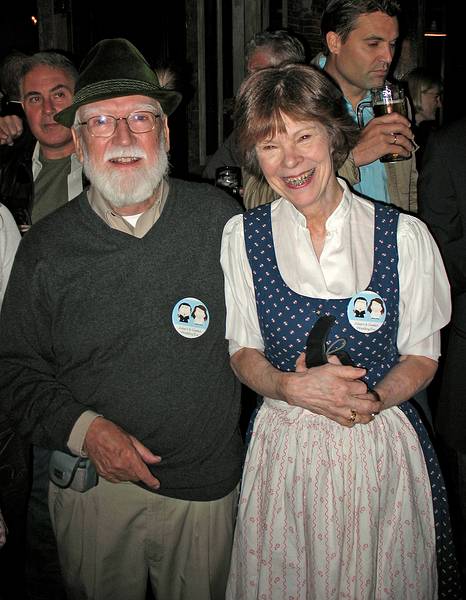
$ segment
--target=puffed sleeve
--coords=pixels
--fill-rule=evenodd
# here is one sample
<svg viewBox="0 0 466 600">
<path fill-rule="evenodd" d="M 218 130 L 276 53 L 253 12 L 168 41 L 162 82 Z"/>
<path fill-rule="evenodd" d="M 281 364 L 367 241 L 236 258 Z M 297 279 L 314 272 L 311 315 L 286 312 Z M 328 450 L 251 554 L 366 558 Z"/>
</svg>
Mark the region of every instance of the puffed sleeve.
<svg viewBox="0 0 466 600">
<path fill-rule="evenodd" d="M 425 224 L 413 216 L 402 214 L 399 221 L 398 233 L 400 299 L 400 316 L 398 338 L 398 349 L 402 355 L 421 355 L 437 360 L 440 354 L 440 330 L 449 322 L 451 313 L 451 300 L 449 283 L 440 253 L 436 244 Z"/>
<path fill-rule="evenodd" d="M 221 263 L 225 277 L 225 293 L 227 313 L 226 322 L 226 337 L 229 341 L 229 350 L 231 355 L 241 348 L 245 347 L 257 349 L 263 352 L 264 346 L 257 315 L 255 297 L 252 274 L 246 252 L 244 240 L 243 215 L 236 215 L 228 221 L 224 228 L 221 251 Z"/>
<path fill-rule="evenodd" d="M 17 226 L 11 214 L 5 206 L 0 204 L 0 309 L 2 302 L 14 259 L 21 237 Z"/>
</svg>

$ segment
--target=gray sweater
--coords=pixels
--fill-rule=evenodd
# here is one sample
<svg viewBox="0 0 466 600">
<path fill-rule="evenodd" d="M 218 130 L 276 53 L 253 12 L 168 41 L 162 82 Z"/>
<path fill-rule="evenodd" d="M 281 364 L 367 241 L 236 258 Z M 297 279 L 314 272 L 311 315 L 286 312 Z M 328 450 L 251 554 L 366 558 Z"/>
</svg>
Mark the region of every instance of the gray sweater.
<svg viewBox="0 0 466 600">
<path fill-rule="evenodd" d="M 240 478 L 241 442 L 238 427 L 241 389 L 230 368 L 225 331 L 223 277 L 219 261 L 221 236 L 224 224 L 240 207 L 212 186 L 171 180 L 169 196 L 160 218 L 142 240 L 110 228 L 91 209 L 84 193 L 34 226 L 21 243 L 6 295 L 0 322 L 0 400 L 20 433 L 37 445 L 64 450 L 72 427 L 81 413 L 89 408 L 112 420 L 162 457 L 162 463 L 150 468 L 162 483 L 159 493 L 181 499 L 210 500 L 222 497 L 232 490 Z M 208 309 L 208 328 L 200 337 L 184 337 L 171 322 L 178 303 L 185 298 L 196 298 Z"/>
</svg>

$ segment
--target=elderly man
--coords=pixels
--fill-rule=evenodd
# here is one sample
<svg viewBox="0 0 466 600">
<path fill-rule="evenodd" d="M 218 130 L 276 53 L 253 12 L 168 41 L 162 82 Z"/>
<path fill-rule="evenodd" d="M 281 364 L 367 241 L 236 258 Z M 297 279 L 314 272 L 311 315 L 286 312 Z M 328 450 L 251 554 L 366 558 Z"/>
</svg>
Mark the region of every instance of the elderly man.
<svg viewBox="0 0 466 600">
<path fill-rule="evenodd" d="M 148 576 L 157 599 L 223 599 L 228 570 L 242 451 L 239 430 L 240 386 L 230 369 L 224 331 L 223 278 L 219 263 L 220 241 L 224 223 L 239 210 L 235 201 L 210 186 L 167 179 L 169 136 L 167 118 L 180 102 L 179 93 L 163 88 L 142 55 L 127 40 L 113 39 L 100 41 L 83 61 L 73 104 L 55 116 L 58 123 L 72 128 L 76 150 L 91 184 L 90 189 L 33 227 L 23 241 L 13 269 L 0 323 L 0 384 L 3 402 L 19 432 L 37 444 L 56 449 L 51 464 L 50 510 L 69 598 L 144 600 Z M 178 308 L 184 304 L 206 308 L 204 323 L 179 323 Z M 26 291 L 21 281 L 32 281 Z"/>
</svg>

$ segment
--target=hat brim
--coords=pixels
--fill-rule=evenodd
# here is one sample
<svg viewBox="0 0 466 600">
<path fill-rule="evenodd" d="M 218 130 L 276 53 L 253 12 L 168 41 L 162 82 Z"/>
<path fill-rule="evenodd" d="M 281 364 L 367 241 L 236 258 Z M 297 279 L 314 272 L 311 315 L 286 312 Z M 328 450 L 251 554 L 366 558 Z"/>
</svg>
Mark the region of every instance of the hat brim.
<svg viewBox="0 0 466 600">
<path fill-rule="evenodd" d="M 181 94 L 174 90 L 169 90 L 154 86 L 143 81 L 125 80 L 120 79 L 103 81 L 86 86 L 77 92 L 71 105 L 58 113 L 54 117 L 55 121 L 66 127 L 71 128 L 74 122 L 76 112 L 81 106 L 92 103 L 113 98 L 134 95 L 141 95 L 156 99 L 160 104 L 164 113 L 169 116 L 178 106 L 182 98 Z"/>
</svg>

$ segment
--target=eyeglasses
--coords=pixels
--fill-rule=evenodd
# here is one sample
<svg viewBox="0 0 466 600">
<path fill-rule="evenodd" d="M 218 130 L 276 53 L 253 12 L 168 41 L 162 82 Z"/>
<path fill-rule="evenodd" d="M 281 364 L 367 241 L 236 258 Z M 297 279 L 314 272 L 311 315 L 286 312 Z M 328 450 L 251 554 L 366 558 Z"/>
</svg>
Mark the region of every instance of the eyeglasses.
<svg viewBox="0 0 466 600">
<path fill-rule="evenodd" d="M 118 121 L 122 120 L 126 121 L 128 128 L 134 133 L 147 133 L 155 128 L 156 121 L 161 115 L 146 111 L 138 111 L 132 113 L 125 117 L 116 117 L 109 115 L 100 115 L 89 118 L 87 121 L 80 122 L 79 125 L 86 125 L 90 134 L 95 137 L 109 137 L 113 135 L 116 129 Z"/>
</svg>

